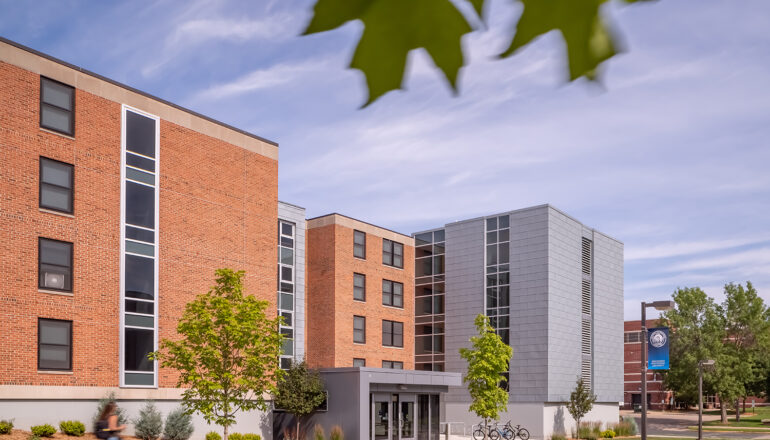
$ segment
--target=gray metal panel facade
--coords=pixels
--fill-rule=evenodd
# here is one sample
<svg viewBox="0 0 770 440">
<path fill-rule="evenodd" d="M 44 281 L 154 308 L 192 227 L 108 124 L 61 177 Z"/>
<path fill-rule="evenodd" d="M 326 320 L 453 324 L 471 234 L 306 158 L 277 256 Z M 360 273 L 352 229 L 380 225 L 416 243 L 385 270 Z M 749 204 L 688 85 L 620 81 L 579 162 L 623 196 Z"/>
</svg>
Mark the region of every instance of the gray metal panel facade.
<svg viewBox="0 0 770 440">
<path fill-rule="evenodd" d="M 511 269 L 510 306 L 510 344 L 513 349 L 510 378 L 510 402 L 521 403 L 546 401 L 549 367 L 548 312 L 549 308 L 548 287 L 548 206 L 543 206 L 510 212 L 510 261 Z"/>
<path fill-rule="evenodd" d="M 483 276 L 484 252 L 484 224 L 482 219 L 451 224 L 445 227 L 446 247 L 445 267 L 446 279 L 445 312 L 445 371 L 465 373 L 467 364 L 460 358 L 458 350 L 462 347 L 470 347 L 469 338 L 476 334 L 474 323 L 475 316 L 484 312 L 484 280 Z M 451 388 L 446 397 L 446 402 L 470 402 L 470 396 L 464 387 Z"/>
<path fill-rule="evenodd" d="M 594 347 L 594 374 L 596 383 L 595 390 L 598 402 L 623 402 L 623 352 L 624 280 L 623 256 L 624 248 L 622 243 L 595 231 L 594 236 L 594 308 L 595 312 Z"/>
<path fill-rule="evenodd" d="M 548 348 L 549 365 L 548 374 L 548 402 L 562 402 L 568 400 L 571 392 L 575 387 L 576 381 L 581 371 L 581 296 L 582 274 L 581 261 L 582 251 L 583 225 L 555 209 L 548 208 L 549 224 L 549 302 L 550 306 L 548 316 L 549 327 Z"/>
<path fill-rule="evenodd" d="M 582 240 L 584 236 L 594 241 L 593 288 L 593 386 L 599 402 L 614 402 L 622 400 L 623 372 L 623 244 L 591 229 L 548 204 L 509 212 L 510 220 L 511 309 L 510 342 L 514 350 L 510 377 L 510 403 L 563 402 L 567 400 L 581 371 L 581 330 Z M 484 312 L 484 287 L 485 217 L 446 225 L 446 324 L 445 337 L 446 371 L 465 373 L 466 363 L 459 357 L 458 348 L 469 347 L 469 339 L 476 334 L 473 322 L 476 315 Z M 456 388 L 450 387 L 445 402 L 469 402 L 470 398 L 464 387 Z"/>
<path fill-rule="evenodd" d="M 306 241 L 306 230 L 305 209 L 300 207 L 279 201 L 278 206 L 278 218 L 295 224 L 296 228 L 295 233 L 295 299 L 294 322 L 294 342 L 295 359 L 300 360 L 304 358 L 305 336 L 305 275 L 306 267 L 305 263 L 306 259 L 305 245 Z"/>
</svg>

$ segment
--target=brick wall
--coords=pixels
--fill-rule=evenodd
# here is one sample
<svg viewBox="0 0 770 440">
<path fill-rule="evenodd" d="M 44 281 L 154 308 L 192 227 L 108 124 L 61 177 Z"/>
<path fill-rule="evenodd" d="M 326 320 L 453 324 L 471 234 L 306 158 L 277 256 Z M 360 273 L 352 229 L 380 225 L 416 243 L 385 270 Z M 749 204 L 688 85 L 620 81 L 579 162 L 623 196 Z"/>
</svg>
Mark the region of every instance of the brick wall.
<svg viewBox="0 0 770 440">
<path fill-rule="evenodd" d="M 406 236 L 393 237 L 394 233 L 386 234 L 388 238 L 404 244 L 404 269 L 382 265 L 382 234 L 377 233 L 377 228 L 361 222 L 354 228 L 366 232 L 366 260 L 353 257 L 353 228 L 336 223 L 314 227 L 312 219 L 308 224 L 307 239 L 307 338 L 310 342 L 307 348 L 307 360 L 312 367 L 352 367 L 354 357 L 366 359 L 366 367 L 381 367 L 383 360 L 403 362 L 405 369 L 414 369 L 414 251 L 412 239 Z M 382 305 L 382 279 L 399 282 L 404 285 L 404 309 Z M 382 345 L 382 320 L 403 322 L 403 348 L 386 347 Z M 353 273 L 360 273 L 366 275 L 366 302 L 353 300 Z M 359 344 L 353 342 L 353 315 L 366 317 L 366 344 Z"/>
<path fill-rule="evenodd" d="M 0 267 L 4 285 L 0 297 L 0 384 L 117 386 L 119 382 L 119 284 L 121 104 L 81 90 L 76 91 L 74 139 L 39 129 L 39 75 L 7 63 L 0 63 Z M 246 291 L 271 302 L 275 314 L 277 210 L 277 160 L 161 119 L 159 166 L 159 338 L 171 338 L 185 303 L 212 286 L 214 269 L 224 267 L 247 270 Z M 73 294 L 69 296 L 38 292 L 37 284 L 37 237 L 74 242 Z M 71 374 L 37 373 L 37 317 L 73 320 L 73 370 Z M 74 164 L 74 217 L 42 212 L 38 207 L 39 156 Z M 158 382 L 162 388 L 175 385 L 175 372 L 161 369 Z"/>
</svg>

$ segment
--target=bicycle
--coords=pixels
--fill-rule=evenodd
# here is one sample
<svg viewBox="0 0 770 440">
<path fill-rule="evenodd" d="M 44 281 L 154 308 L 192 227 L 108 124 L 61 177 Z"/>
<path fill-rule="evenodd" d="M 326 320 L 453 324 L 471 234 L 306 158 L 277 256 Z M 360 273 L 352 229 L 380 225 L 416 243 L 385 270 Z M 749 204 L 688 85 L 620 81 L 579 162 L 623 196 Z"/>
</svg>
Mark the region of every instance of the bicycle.
<svg viewBox="0 0 770 440">
<path fill-rule="evenodd" d="M 485 426 L 481 425 L 473 432 L 473 436 L 474 440 L 483 440 L 487 439 L 492 440 L 497 440 L 501 438 L 501 437 L 506 440 L 512 440 L 514 431 L 507 429 L 507 425 L 503 429 L 499 428 L 497 423 Z"/>
<path fill-rule="evenodd" d="M 510 420 L 505 424 L 504 431 L 509 435 L 503 437 L 507 440 L 512 440 L 518 437 L 522 440 L 529 440 L 530 436 L 529 431 L 518 424 L 513 427 Z"/>
</svg>

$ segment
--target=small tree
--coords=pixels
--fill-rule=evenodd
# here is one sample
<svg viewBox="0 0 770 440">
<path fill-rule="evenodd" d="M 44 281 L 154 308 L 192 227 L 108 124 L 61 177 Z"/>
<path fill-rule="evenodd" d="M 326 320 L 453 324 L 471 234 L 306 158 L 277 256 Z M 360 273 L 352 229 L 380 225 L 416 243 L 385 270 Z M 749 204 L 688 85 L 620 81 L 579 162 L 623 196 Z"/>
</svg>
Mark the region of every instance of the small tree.
<svg viewBox="0 0 770 440">
<path fill-rule="evenodd" d="M 159 438 L 163 431 L 163 422 L 161 413 L 157 409 L 153 401 L 148 400 L 140 410 L 138 417 L 134 422 L 135 428 L 135 436 L 143 440 L 155 440 Z"/>
<path fill-rule="evenodd" d="M 115 392 L 111 392 L 105 397 L 100 399 L 97 405 L 97 409 L 92 419 L 92 425 L 94 426 L 94 430 L 96 430 L 95 426 L 99 420 L 99 418 L 106 405 L 110 402 L 116 402 Z M 128 422 L 128 418 L 125 411 L 121 406 L 117 406 L 115 412 L 118 417 L 118 425 L 123 425 Z"/>
<path fill-rule="evenodd" d="M 219 268 L 216 272 L 216 285 L 186 305 L 183 315 L 177 327 L 180 340 L 161 340 L 160 350 L 151 354 L 152 358 L 160 359 L 162 366 L 177 369 L 180 373 L 176 386 L 189 388 L 183 392 L 183 404 L 188 411 L 201 413 L 206 421 L 224 427 L 224 440 L 228 439 L 228 427 L 235 423 L 235 413 L 257 409 L 265 411 L 269 408 L 264 397 L 266 393 L 273 394 L 283 372 L 277 366 L 277 360 L 281 352 L 282 337 L 278 331 L 280 318 L 269 319 L 266 314 L 269 303 L 243 293 L 242 278 L 245 272 Z"/>
<path fill-rule="evenodd" d="M 323 401 L 325 397 L 325 390 L 324 385 L 318 373 L 308 369 L 305 361 L 297 363 L 292 362 L 289 368 L 286 372 L 283 378 L 279 383 L 275 397 L 275 406 L 285 410 L 296 418 L 297 425 L 296 432 L 296 440 L 300 439 L 301 418 L 312 413 Z"/>
<path fill-rule="evenodd" d="M 596 396 L 586 387 L 582 378 L 578 378 L 575 390 L 570 394 L 570 400 L 567 405 L 567 409 L 570 414 L 576 421 L 576 431 L 579 437 L 580 420 L 592 409 L 593 405 L 596 400 Z"/>
<path fill-rule="evenodd" d="M 504 343 L 491 325 L 487 316 L 480 314 L 474 320 L 479 335 L 470 338 L 473 349 L 463 348 L 459 350 L 461 356 L 468 364 L 467 372 L 463 379 L 467 386 L 472 399 L 470 410 L 474 412 L 488 424 L 490 420 L 498 420 L 500 412 L 506 410 L 509 396 L 507 390 L 501 387 L 502 374 L 508 372 L 509 366 L 513 351 L 511 347 Z"/>
</svg>

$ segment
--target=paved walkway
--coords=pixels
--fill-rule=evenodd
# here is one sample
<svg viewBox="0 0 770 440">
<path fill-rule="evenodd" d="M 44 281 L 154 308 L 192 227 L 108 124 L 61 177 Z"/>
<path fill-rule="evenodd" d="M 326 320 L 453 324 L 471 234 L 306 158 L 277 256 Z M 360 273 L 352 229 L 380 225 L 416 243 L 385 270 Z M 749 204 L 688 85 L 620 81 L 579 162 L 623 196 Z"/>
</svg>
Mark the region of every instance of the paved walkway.
<svg viewBox="0 0 770 440">
<path fill-rule="evenodd" d="M 698 418 L 697 413 L 662 412 L 654 411 L 648 413 L 648 435 L 654 435 L 684 437 L 689 437 L 693 438 L 697 437 L 697 431 L 687 429 L 687 427 L 697 425 Z M 732 432 L 725 432 L 703 431 L 703 438 L 733 439 L 770 440 L 770 433 Z M 641 423 L 641 415 L 627 411 L 621 411 L 622 416 L 632 415 L 635 419 L 638 425 Z M 703 415 L 703 421 L 719 420 L 720 415 Z"/>
</svg>

